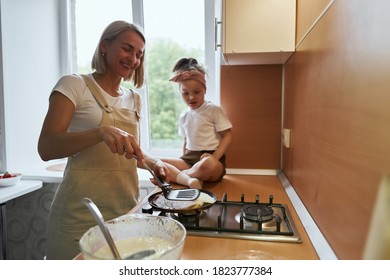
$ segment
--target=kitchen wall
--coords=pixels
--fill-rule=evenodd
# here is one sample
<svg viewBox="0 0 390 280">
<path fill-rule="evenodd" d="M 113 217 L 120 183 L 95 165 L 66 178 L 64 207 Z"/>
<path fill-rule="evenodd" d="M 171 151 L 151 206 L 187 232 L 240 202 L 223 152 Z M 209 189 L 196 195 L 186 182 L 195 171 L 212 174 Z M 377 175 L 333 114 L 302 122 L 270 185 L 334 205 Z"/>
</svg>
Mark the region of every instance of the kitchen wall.
<svg viewBox="0 0 390 280">
<path fill-rule="evenodd" d="M 0 171 L 25 170 L 30 170 L 36 163 L 41 161 L 37 151 L 37 143 L 39 134 L 48 105 L 48 96 L 61 73 L 63 73 L 61 59 L 67 61 L 65 56 L 67 44 L 58 33 L 64 13 L 59 13 L 66 5 L 66 1 L 54 0 L 0 0 L 1 40 L 0 48 L 2 59 L 1 64 L 2 72 L 0 84 L 0 108 L 5 110 L 0 113 Z"/>
<path fill-rule="evenodd" d="M 284 127 L 292 129 L 292 148 L 283 150 L 283 169 L 301 199 L 335 252 L 339 259 L 361 259 L 363 253 L 379 184 L 383 176 L 390 173 L 390 48 L 390 36 L 388 31 L 390 2 L 386 0 L 365 1 L 361 0 L 336 0 L 305 37 L 305 33 L 329 1 L 310 1 L 298 0 L 297 42 L 304 38 L 285 67 L 285 97 Z"/>
<path fill-rule="evenodd" d="M 390 24 L 390 2 L 386 0 L 365 1 L 361 0 L 297 0 L 297 12 L 296 51 L 285 65 L 259 65 L 221 66 L 221 102 L 233 123 L 234 141 L 228 153 L 228 168 L 259 169 L 282 168 L 297 193 L 339 259 L 362 259 L 380 182 L 385 175 L 390 173 L 390 36 L 387 28 Z M 283 108 L 283 126 L 292 130 L 292 148 L 282 148 L 282 161 L 280 155 L 281 137 L 281 108 Z M 281 87 L 284 82 L 284 94 Z"/>
<path fill-rule="evenodd" d="M 226 66 L 221 66 L 221 105 L 226 111 L 233 125 L 233 141 L 227 153 L 227 167 L 241 169 L 280 169 L 281 141 L 282 77 L 282 65 L 248 65 Z"/>
</svg>

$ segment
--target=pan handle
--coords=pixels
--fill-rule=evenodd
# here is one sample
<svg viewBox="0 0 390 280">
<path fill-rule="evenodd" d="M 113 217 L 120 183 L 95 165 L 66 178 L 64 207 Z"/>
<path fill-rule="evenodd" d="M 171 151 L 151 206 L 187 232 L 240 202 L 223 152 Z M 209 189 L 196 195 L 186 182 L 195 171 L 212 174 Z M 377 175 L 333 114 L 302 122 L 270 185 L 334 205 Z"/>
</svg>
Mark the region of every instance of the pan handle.
<svg viewBox="0 0 390 280">
<path fill-rule="evenodd" d="M 155 176 L 155 180 L 156 179 L 159 186 L 162 190 L 165 197 L 168 197 L 168 195 L 172 189 L 171 185 L 167 183 L 161 178 L 157 176 Z"/>
</svg>

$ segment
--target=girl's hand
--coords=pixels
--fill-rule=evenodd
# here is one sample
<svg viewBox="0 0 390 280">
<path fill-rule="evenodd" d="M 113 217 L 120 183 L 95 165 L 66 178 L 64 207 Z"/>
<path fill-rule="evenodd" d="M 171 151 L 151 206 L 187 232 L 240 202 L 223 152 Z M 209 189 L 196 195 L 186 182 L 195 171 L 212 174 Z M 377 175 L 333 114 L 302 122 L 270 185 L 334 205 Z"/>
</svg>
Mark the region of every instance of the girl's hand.
<svg viewBox="0 0 390 280">
<path fill-rule="evenodd" d="M 213 155 L 209 153 L 203 153 L 200 158 L 201 159 L 211 156 Z"/>
</svg>

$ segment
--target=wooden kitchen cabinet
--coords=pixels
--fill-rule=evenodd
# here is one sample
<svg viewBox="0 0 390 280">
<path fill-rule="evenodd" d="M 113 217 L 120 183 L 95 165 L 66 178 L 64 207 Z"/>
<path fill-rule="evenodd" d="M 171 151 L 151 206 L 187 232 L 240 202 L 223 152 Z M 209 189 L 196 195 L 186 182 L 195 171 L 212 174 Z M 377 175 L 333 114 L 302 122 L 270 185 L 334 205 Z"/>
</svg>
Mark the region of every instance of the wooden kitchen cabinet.
<svg viewBox="0 0 390 280">
<path fill-rule="evenodd" d="M 225 63 L 231 65 L 260 64 L 281 64 L 285 63 L 295 50 L 296 3 L 296 0 L 223 0 L 222 13 L 222 50 Z"/>
</svg>

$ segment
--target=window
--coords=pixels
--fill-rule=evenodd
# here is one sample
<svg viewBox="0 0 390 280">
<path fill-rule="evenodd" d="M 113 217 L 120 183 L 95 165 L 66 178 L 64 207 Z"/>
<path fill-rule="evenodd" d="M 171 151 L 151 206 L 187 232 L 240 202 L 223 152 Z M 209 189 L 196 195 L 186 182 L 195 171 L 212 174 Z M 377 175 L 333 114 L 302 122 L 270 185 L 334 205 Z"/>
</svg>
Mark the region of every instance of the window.
<svg viewBox="0 0 390 280">
<path fill-rule="evenodd" d="M 177 88 L 169 80 L 173 64 L 181 57 L 194 57 L 201 63 L 208 67 L 205 57 L 205 6 L 206 0 L 117 0 L 111 1 L 109 6 L 105 0 L 75 0 L 74 15 L 74 29 L 75 51 L 73 55 L 73 59 L 77 58 L 77 67 L 75 71 L 79 73 L 87 73 L 91 71 L 90 64 L 93 53 L 102 31 L 111 21 L 119 19 L 136 22 L 144 27 L 146 40 L 146 84 L 140 91 L 143 98 L 143 109 L 141 123 L 141 147 L 154 155 L 179 155 L 182 150 L 183 140 L 177 135 L 178 119 L 181 112 L 185 107 Z M 91 17 L 91 9 L 93 5 L 93 17 Z M 209 71 L 208 76 L 214 75 Z"/>
<path fill-rule="evenodd" d="M 180 56 L 195 56 L 208 67 L 208 99 L 218 103 L 218 78 L 219 60 L 215 60 L 214 41 L 214 8 L 219 6 L 221 0 L 211 1 L 205 0 L 59 0 L 25 1 L 1 0 L 1 39 L 0 92 L 0 165 L 1 171 L 21 172 L 28 178 L 43 178 L 57 182 L 57 175 L 45 170 L 49 166 L 55 165 L 55 161 L 43 162 L 38 155 L 37 146 L 39 135 L 48 105 L 48 97 L 53 87 L 62 75 L 76 72 L 83 73 L 90 71 L 90 61 L 103 28 L 110 22 L 117 19 L 122 19 L 139 23 L 145 22 L 147 41 L 148 84 L 143 88 L 141 94 L 144 98 L 143 115 L 141 129 L 141 144 L 144 149 L 156 155 L 175 155 L 172 147 L 181 145 L 176 137 L 177 129 L 173 123 L 183 105 L 173 86 L 167 81 L 173 64 Z M 172 101 L 176 107 L 166 109 L 168 102 L 158 108 L 158 99 L 165 94 L 170 94 L 163 101 Z M 161 126 L 154 126 L 159 120 L 170 117 L 171 127 L 165 125 L 167 121 L 162 122 Z M 160 76 L 153 72 L 161 70 L 166 71 Z M 193 31 L 193 26 L 201 26 L 200 31 Z M 166 84 L 160 87 L 167 90 L 160 91 L 159 81 Z M 159 57 L 159 52 L 168 56 L 164 58 Z M 169 45 L 176 45 L 176 49 L 169 49 Z M 178 22 L 169 23 L 172 17 Z M 186 27 L 185 33 L 178 27 Z M 191 40 L 197 38 L 196 44 Z M 180 153 L 181 148 L 175 152 Z M 153 14 L 157 10 L 158 15 Z"/>
<path fill-rule="evenodd" d="M 125 20 L 131 22 L 133 21 L 131 0 L 113 0 L 109 1 L 105 0 L 73 0 L 75 1 L 73 9 L 74 13 L 73 19 L 74 19 L 73 32 L 72 37 L 75 43 L 75 51 L 73 54 L 73 59 L 77 61 L 77 65 L 72 72 L 77 72 L 83 74 L 91 72 L 91 61 L 98 41 L 104 28 L 110 23 L 115 20 Z"/>
<path fill-rule="evenodd" d="M 147 136 L 149 140 L 148 146 L 152 153 L 164 154 L 173 149 L 178 151 L 182 151 L 183 140 L 177 135 L 178 121 L 179 116 L 185 106 L 177 89 L 169 80 L 173 63 L 183 57 L 193 57 L 197 58 L 199 62 L 204 64 L 205 60 L 204 9 L 204 4 L 203 0 L 144 0 L 144 25 L 147 42 L 146 56 L 148 69 L 147 74 L 148 81 L 147 85 L 148 107 L 148 124 L 149 132 Z M 163 15 L 164 20 L 156 20 L 163 17 L 160 16 Z"/>
</svg>

